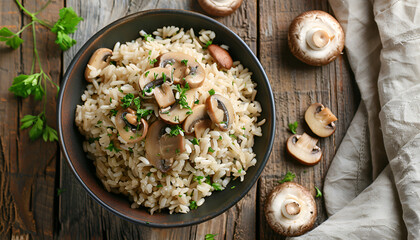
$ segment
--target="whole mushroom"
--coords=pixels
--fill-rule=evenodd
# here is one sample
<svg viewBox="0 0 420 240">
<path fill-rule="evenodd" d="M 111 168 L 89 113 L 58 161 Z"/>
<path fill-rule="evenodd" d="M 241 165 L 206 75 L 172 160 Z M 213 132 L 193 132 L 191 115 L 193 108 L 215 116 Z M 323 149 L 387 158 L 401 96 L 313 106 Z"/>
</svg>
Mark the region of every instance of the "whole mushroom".
<svg viewBox="0 0 420 240">
<path fill-rule="evenodd" d="M 300 60 L 310 65 L 318 66 L 325 65 L 336 59 L 343 51 L 345 38 L 343 30 L 337 20 L 329 14 L 323 11 L 315 10 L 313 11 L 304 12 L 294 19 L 289 28 L 288 41 L 291 52 Z"/>
<path fill-rule="evenodd" d="M 338 120 L 336 116 L 331 112 L 331 110 L 320 103 L 314 103 L 306 110 L 305 115 L 305 120 L 312 131 L 314 133 L 320 137 L 327 137 L 331 135 L 335 132 L 336 128 L 334 121 Z"/>
<path fill-rule="evenodd" d="M 303 164 L 311 166 L 317 164 L 321 160 L 322 156 L 322 150 L 317 145 L 318 139 L 312 137 L 305 133 L 301 135 L 296 134 L 291 136 L 287 141 L 287 150 L 290 155 L 297 160 Z"/>
<path fill-rule="evenodd" d="M 209 14 L 215 16 L 225 16 L 229 15 L 235 11 L 241 4 L 243 0 L 198 0 L 199 3 L 202 8 Z"/>
<path fill-rule="evenodd" d="M 112 50 L 107 48 L 98 48 L 92 55 L 86 67 L 84 75 L 86 80 L 86 81 L 90 82 L 98 76 L 95 74 L 91 74 L 93 73 L 93 69 L 97 70 L 101 70 L 108 66 L 110 62 L 110 58 L 112 55 Z"/>
<path fill-rule="evenodd" d="M 317 210 L 315 201 L 312 195 L 305 187 L 293 182 L 285 182 L 274 189 L 270 194 L 265 205 L 265 215 L 270 227 L 278 233 L 285 236 L 298 236 L 303 234 L 313 228 L 317 215 Z"/>
</svg>

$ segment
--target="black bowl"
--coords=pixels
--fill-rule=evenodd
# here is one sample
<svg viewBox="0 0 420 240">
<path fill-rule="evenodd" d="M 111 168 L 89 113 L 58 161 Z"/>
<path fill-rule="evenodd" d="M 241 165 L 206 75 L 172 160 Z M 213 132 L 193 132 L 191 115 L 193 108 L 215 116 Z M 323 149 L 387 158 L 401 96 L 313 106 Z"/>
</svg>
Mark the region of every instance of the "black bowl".
<svg viewBox="0 0 420 240">
<path fill-rule="evenodd" d="M 249 48 L 236 34 L 220 23 L 211 18 L 201 14 L 180 10 L 168 10 L 153 10 L 136 13 L 125 17 L 110 24 L 101 30 L 88 40 L 75 56 L 68 68 L 62 83 L 57 111 L 58 115 L 58 122 L 59 138 L 62 150 L 72 171 L 91 197 L 104 207 L 118 216 L 133 222 L 155 227 L 175 227 L 191 225 L 206 221 L 224 212 L 244 197 L 258 179 L 270 156 L 275 134 L 275 106 L 272 91 L 267 77 L 260 63 Z M 170 214 L 166 211 L 149 215 L 147 208 L 131 209 L 128 199 L 124 196 L 107 192 L 97 177 L 91 160 L 87 159 L 86 154 L 82 148 L 83 137 L 79 132 L 74 122 L 76 105 L 82 104 L 81 97 L 87 85 L 83 74 L 89 58 L 96 49 L 102 47 L 112 48 L 116 42 L 127 42 L 139 37 L 138 32 L 142 29 L 149 33 L 160 27 L 174 25 L 185 29 L 194 28 L 196 32 L 202 29 L 208 29 L 216 32 L 216 43 L 230 45 L 229 52 L 234 60 L 240 60 L 242 64 L 253 72 L 252 78 L 258 85 L 256 99 L 261 103 L 263 110 L 260 120 L 264 118 L 268 121 L 262 126 L 263 137 L 255 137 L 254 151 L 256 154 L 257 162 L 256 166 L 249 168 L 243 182 L 238 180 L 232 181 L 223 192 L 214 192 L 211 196 L 206 198 L 205 203 L 197 209 L 191 211 L 187 214 Z M 231 189 L 231 185 L 236 187 Z"/>
</svg>

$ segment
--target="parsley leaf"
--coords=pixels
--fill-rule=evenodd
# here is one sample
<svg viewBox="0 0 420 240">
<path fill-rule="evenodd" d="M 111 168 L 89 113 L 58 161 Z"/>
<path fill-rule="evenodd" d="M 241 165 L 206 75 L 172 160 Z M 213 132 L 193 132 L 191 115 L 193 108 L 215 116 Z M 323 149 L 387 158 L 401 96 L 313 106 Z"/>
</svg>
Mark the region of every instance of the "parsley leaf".
<svg viewBox="0 0 420 240">
<path fill-rule="evenodd" d="M 153 65 L 159 60 L 155 59 L 149 59 L 150 66 L 151 65 Z"/>
<path fill-rule="evenodd" d="M 204 47 L 203 48 L 203 49 L 207 49 L 209 45 L 210 46 L 212 44 L 212 40 L 208 40 L 210 41 L 207 41 Z"/>
<path fill-rule="evenodd" d="M 194 137 L 195 138 L 189 141 L 194 145 L 199 145 L 199 140 L 198 139 Z"/>
<path fill-rule="evenodd" d="M 113 142 L 110 142 L 110 143 L 106 149 L 110 151 L 114 151 L 118 153 L 118 152 L 122 151 L 121 150 L 115 147 Z"/>
<path fill-rule="evenodd" d="M 110 111 L 112 116 L 116 116 L 118 112 L 116 109 L 111 109 Z"/>
<path fill-rule="evenodd" d="M 64 8 L 60 9 L 59 14 L 60 18 L 56 22 L 51 30 L 52 32 L 57 34 L 57 37 L 55 42 L 60 46 L 62 50 L 66 50 L 68 49 L 76 43 L 76 40 L 72 39 L 68 34 L 74 33 L 77 29 L 76 27 L 81 20 L 83 20 L 83 18 L 79 17 L 70 6 L 66 8 Z"/>
<path fill-rule="evenodd" d="M 58 139 L 57 133 L 55 129 L 52 128 L 47 125 L 46 126 L 44 130 L 43 129 L 43 133 L 42 135 L 43 139 L 45 142 L 50 141 L 50 142 L 57 141 Z"/>
<path fill-rule="evenodd" d="M 200 180 L 204 179 L 204 176 L 194 176 L 194 180 L 198 182 L 198 184 L 202 184 L 202 181 Z"/>
<path fill-rule="evenodd" d="M 89 138 L 88 141 L 91 145 L 92 143 L 99 140 L 100 138 L 101 137 L 97 137 L 95 138 Z"/>
<path fill-rule="evenodd" d="M 154 40 L 154 39 L 151 34 L 146 34 L 145 36 L 144 34 L 144 39 L 147 41 Z"/>
<path fill-rule="evenodd" d="M 191 201 L 189 206 L 191 210 L 192 209 L 193 211 L 193 209 L 197 209 L 197 206 L 196 201 Z"/>
<path fill-rule="evenodd" d="M 181 60 L 181 64 L 182 63 L 186 66 L 187 66 L 188 60 L 184 59 L 185 60 Z"/>
<path fill-rule="evenodd" d="M 211 184 L 214 189 L 214 190 L 218 191 L 222 191 L 222 187 L 219 183 L 215 182 Z"/>
<path fill-rule="evenodd" d="M 154 110 L 148 109 L 138 109 L 137 112 L 137 116 L 138 118 L 142 118 L 146 117 L 154 112 L 152 111 Z"/>
<path fill-rule="evenodd" d="M 297 133 L 296 130 L 298 126 L 298 122 L 296 121 L 293 123 L 288 124 L 288 126 L 290 130 L 293 134 L 296 134 Z"/>
<path fill-rule="evenodd" d="M 277 181 L 280 183 L 288 182 L 293 181 L 293 180 L 296 176 L 295 174 L 289 171 L 288 171 L 284 177 L 282 178 L 284 179 Z"/>
<path fill-rule="evenodd" d="M 9 91 L 14 93 L 17 96 L 26 98 L 27 97 L 32 94 L 33 94 L 36 100 L 40 100 L 44 96 L 45 92 L 41 84 L 42 77 L 42 73 L 37 73 L 30 75 L 26 75 L 22 74 L 14 78 L 12 85 L 9 89 Z"/>
<path fill-rule="evenodd" d="M 215 90 L 213 89 L 211 89 L 207 92 L 209 92 L 210 96 L 215 94 Z"/>
<path fill-rule="evenodd" d="M 23 42 L 23 40 L 16 34 L 12 32 L 12 31 L 5 27 L 4 26 L 1 30 L 0 28 L 0 41 L 5 41 L 6 45 L 7 45 L 13 48 L 13 49 L 17 49 Z"/>
<path fill-rule="evenodd" d="M 322 197 L 322 193 L 320 189 L 319 188 L 315 186 L 316 192 L 316 196 L 315 197 L 317 198 Z"/>
<path fill-rule="evenodd" d="M 38 115 L 39 116 L 26 115 L 21 119 L 21 123 L 22 123 L 21 129 L 23 129 L 31 127 L 30 131 L 29 132 L 29 136 L 31 140 L 34 140 L 40 137 L 43 133 L 44 120 L 42 116 Z"/>
<path fill-rule="evenodd" d="M 62 193 L 66 191 L 66 189 L 62 189 L 58 188 L 57 191 L 57 196 L 61 195 Z"/>
<path fill-rule="evenodd" d="M 178 101 L 179 104 L 184 108 L 191 110 L 191 108 L 188 104 L 187 100 L 186 95 L 185 93 L 189 90 L 190 90 L 188 83 L 185 83 L 185 86 L 183 87 L 179 84 L 176 85 L 176 88 L 180 95 Z M 188 114 L 192 114 L 192 110 L 190 113 L 186 113 Z"/>
<path fill-rule="evenodd" d="M 122 107 L 126 108 L 130 107 L 130 106 L 134 99 L 134 95 L 130 93 L 126 95 L 121 99 L 122 105 Z"/>
<path fill-rule="evenodd" d="M 169 135 L 172 136 L 176 136 L 180 134 L 180 132 L 184 132 L 184 131 L 179 125 L 175 125 L 170 127 L 171 129 Z"/>
<path fill-rule="evenodd" d="M 205 240 L 214 240 L 214 237 L 219 234 L 206 234 L 205 236 Z"/>
<path fill-rule="evenodd" d="M 208 152 L 214 153 L 212 152 L 216 151 L 210 147 L 208 148 Z"/>
</svg>

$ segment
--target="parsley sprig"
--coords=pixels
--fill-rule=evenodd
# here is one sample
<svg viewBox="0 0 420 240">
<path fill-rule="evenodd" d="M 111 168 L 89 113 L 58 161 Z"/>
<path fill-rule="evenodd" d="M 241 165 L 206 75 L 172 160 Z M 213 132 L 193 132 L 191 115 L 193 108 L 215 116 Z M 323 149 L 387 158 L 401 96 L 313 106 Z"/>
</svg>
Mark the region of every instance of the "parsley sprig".
<svg viewBox="0 0 420 240">
<path fill-rule="evenodd" d="M 296 131 L 298 126 L 298 122 L 296 121 L 292 123 L 287 124 L 289 125 L 288 126 L 290 130 L 293 134 L 294 134 L 298 133 Z"/>
<path fill-rule="evenodd" d="M 21 4 L 19 0 L 15 0 L 18 6 L 32 21 L 15 33 L 6 27 L 0 28 L 0 42 L 5 42 L 6 45 L 16 50 L 24 41 L 19 35 L 27 28 L 32 26 L 33 44 L 33 57 L 30 75 L 22 74 L 14 78 L 12 85 L 9 89 L 15 96 L 25 98 L 32 95 L 36 100 L 43 100 L 43 111 L 37 115 L 25 115 L 21 120 L 21 129 L 30 128 L 29 133 L 30 140 L 34 140 L 42 136 L 44 141 L 55 141 L 58 139 L 56 130 L 47 125 L 46 113 L 47 93 L 47 83 L 49 82 L 57 88 L 57 94 L 59 90 L 59 86 L 53 82 L 48 73 L 43 70 L 36 44 L 36 24 L 39 24 L 47 28 L 56 34 L 56 42 L 62 50 L 67 50 L 77 42 L 67 34 L 74 33 L 77 29 L 76 27 L 83 18 L 77 16 L 72 8 L 62 8 L 59 13 L 59 18 L 55 24 L 48 22 L 37 17 L 38 14 L 48 6 L 51 0 L 46 3 L 40 10 L 34 13 L 30 12 Z M 38 63 L 39 72 L 35 72 L 36 68 L 36 63 Z"/>
<path fill-rule="evenodd" d="M 189 115 L 193 113 L 190 106 L 188 105 L 187 98 L 185 93 L 189 90 L 190 90 L 189 84 L 186 82 L 184 87 L 183 87 L 179 84 L 176 85 L 176 89 L 179 93 L 179 97 L 178 102 L 182 107 L 183 108 L 191 110 L 186 113 Z"/>
<path fill-rule="evenodd" d="M 277 181 L 280 183 L 288 182 L 293 181 L 293 180 L 296 176 L 295 174 L 289 171 L 288 171 L 284 177 L 282 178 L 284 179 Z"/>
</svg>

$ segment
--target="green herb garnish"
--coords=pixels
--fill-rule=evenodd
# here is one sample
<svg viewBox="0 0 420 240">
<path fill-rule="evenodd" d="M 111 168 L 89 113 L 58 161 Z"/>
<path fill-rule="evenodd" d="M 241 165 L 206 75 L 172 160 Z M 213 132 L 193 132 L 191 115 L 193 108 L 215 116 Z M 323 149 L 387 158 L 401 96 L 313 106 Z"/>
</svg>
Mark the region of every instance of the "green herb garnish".
<svg viewBox="0 0 420 240">
<path fill-rule="evenodd" d="M 134 96 L 133 94 L 129 93 L 126 95 L 121 99 L 122 105 L 123 108 L 127 108 L 130 107 L 132 102 L 133 102 Z"/>
<path fill-rule="evenodd" d="M 208 148 L 208 152 L 214 153 L 212 152 L 216 151 L 210 147 Z"/>
<path fill-rule="evenodd" d="M 213 89 L 211 89 L 208 91 L 210 95 L 211 96 L 215 94 L 215 90 Z"/>
<path fill-rule="evenodd" d="M 288 124 L 288 126 L 290 130 L 293 134 L 296 134 L 297 133 L 296 130 L 298 126 L 298 122 L 296 121 L 293 123 Z"/>
<path fill-rule="evenodd" d="M 146 73 L 145 71 L 145 77 L 147 77 L 150 72 L 151 71 L 147 71 Z"/>
<path fill-rule="evenodd" d="M 210 41 L 207 41 L 204 47 L 203 48 L 203 49 L 207 49 L 209 45 L 213 44 L 212 43 L 212 40 L 208 40 Z"/>
<path fill-rule="evenodd" d="M 197 138 L 193 138 L 193 139 L 189 141 L 194 145 L 199 145 L 199 140 Z"/>
<path fill-rule="evenodd" d="M 317 198 L 322 197 L 322 193 L 320 189 L 319 188 L 315 186 L 316 192 L 316 196 L 315 197 Z"/>
<path fill-rule="evenodd" d="M 176 136 L 180 134 L 180 132 L 184 132 L 184 130 L 179 126 L 181 125 L 174 125 L 170 127 L 171 129 L 169 135 L 172 136 Z"/>
<path fill-rule="evenodd" d="M 284 179 L 277 181 L 280 183 L 288 182 L 293 181 L 293 180 L 296 176 L 295 174 L 289 171 L 288 171 L 284 177 L 282 178 Z"/>
<path fill-rule="evenodd" d="M 188 60 L 184 59 L 185 60 L 181 60 L 181 64 L 182 63 L 186 66 L 187 66 Z"/>
<path fill-rule="evenodd" d="M 206 234 L 205 236 L 205 240 L 214 240 L 214 237 L 219 234 Z"/>
<path fill-rule="evenodd" d="M 193 211 L 193 209 L 197 209 L 197 206 L 196 201 L 191 201 L 189 206 L 191 210 L 192 209 Z"/>
<path fill-rule="evenodd" d="M 110 143 L 106 149 L 110 151 L 114 151 L 118 153 L 118 152 L 122 151 L 121 150 L 115 147 L 113 142 L 110 142 Z"/>
<path fill-rule="evenodd" d="M 204 176 L 194 176 L 194 180 L 198 182 L 198 184 L 202 184 L 202 181 L 200 180 L 204 179 Z"/>
<path fill-rule="evenodd" d="M 222 191 L 222 187 L 219 183 L 215 182 L 211 184 L 214 189 L 214 190 L 218 191 Z"/>
</svg>

